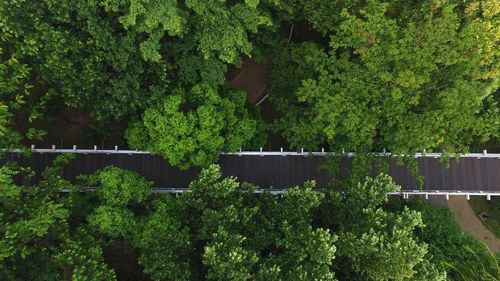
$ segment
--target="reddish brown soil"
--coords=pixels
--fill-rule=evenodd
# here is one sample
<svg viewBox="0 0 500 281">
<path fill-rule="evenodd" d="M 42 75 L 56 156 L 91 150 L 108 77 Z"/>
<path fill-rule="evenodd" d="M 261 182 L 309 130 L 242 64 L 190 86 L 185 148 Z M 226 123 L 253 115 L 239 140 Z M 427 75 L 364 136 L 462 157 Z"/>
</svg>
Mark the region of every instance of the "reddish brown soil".
<svg viewBox="0 0 500 281">
<path fill-rule="evenodd" d="M 269 59 L 263 63 L 259 63 L 247 57 L 243 57 L 243 65 L 241 69 L 230 66 L 227 75 L 228 87 L 244 91 L 247 95 L 248 102 L 257 103 L 265 96 L 265 90 L 267 86 L 269 69 L 270 61 L 272 60 Z"/>
</svg>

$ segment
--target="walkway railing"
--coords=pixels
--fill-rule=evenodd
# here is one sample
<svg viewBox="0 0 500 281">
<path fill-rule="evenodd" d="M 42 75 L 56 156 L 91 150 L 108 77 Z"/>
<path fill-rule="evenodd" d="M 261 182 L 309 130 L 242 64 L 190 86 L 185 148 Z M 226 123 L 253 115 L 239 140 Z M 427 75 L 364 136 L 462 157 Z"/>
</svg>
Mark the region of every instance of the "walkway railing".
<svg viewBox="0 0 500 281">
<path fill-rule="evenodd" d="M 475 182 L 483 188 L 476 188 L 475 183 L 471 182 L 466 184 L 463 189 L 457 188 L 454 190 L 448 185 L 444 184 L 439 187 L 439 181 L 434 183 L 429 187 L 424 190 L 415 190 L 411 187 L 401 191 L 388 192 L 389 195 L 399 195 L 406 199 L 412 196 L 418 195 L 427 198 L 430 196 L 444 196 L 448 199 L 451 196 L 466 196 L 468 200 L 472 196 L 486 196 L 488 200 L 493 196 L 500 196 L 500 186 L 498 186 L 498 177 L 494 176 L 495 182 L 485 182 L 483 181 Z M 75 146 L 71 149 L 61 149 L 56 147 L 39 149 L 32 145 L 31 151 L 38 154 L 59 154 L 64 153 L 91 154 L 107 155 L 111 154 L 134 155 L 149 155 L 149 151 L 127 150 L 121 150 L 116 146 L 112 149 L 100 149 L 96 146 L 91 149 L 80 149 Z M 235 157 L 244 156 L 279 156 L 294 156 L 296 157 L 325 156 L 335 152 L 328 152 L 323 149 L 317 152 L 295 151 L 285 151 L 282 149 L 279 151 L 264 151 L 261 149 L 258 151 L 241 151 L 230 153 L 221 153 L 221 155 L 227 155 Z M 486 158 L 484 162 L 486 168 L 485 172 L 489 180 L 494 179 L 490 176 L 496 172 L 490 168 L 497 165 L 500 153 L 488 153 L 486 150 L 481 153 L 476 153 L 456 154 L 461 158 L 469 158 L 472 162 L 475 158 L 479 159 Z M 163 193 L 167 193 L 180 194 L 189 190 L 181 188 L 163 188 L 157 187 L 154 192 Z M 429 158 L 439 158 L 444 155 L 440 153 L 424 153 L 416 153 L 413 157 L 420 158 L 428 158 L 424 161 L 433 161 Z M 269 192 L 273 194 L 281 194 L 285 192 L 285 189 L 262 189 L 255 191 L 258 193 Z M 351 157 L 356 153 L 337 153 L 337 155 L 345 155 Z M 11 152 L 22 152 L 23 150 L 19 149 L 17 150 L 7 150 Z M 377 154 L 383 156 L 392 154 L 385 152 Z M 481 164 L 480 166 L 476 166 L 476 170 L 484 168 Z M 271 161 L 276 161 L 281 160 L 275 158 Z M 458 182 L 454 187 L 460 186 Z M 469 168 L 474 170 L 474 165 Z M 278 187 L 283 188 L 289 185 Z M 462 180 L 460 176 L 457 180 Z M 262 160 L 257 161 L 261 164 Z M 102 157 L 104 160 L 108 157 Z M 433 166 L 429 169 L 435 169 Z M 255 160 L 259 159 L 251 157 Z"/>
<path fill-rule="evenodd" d="M 262 148 L 258 151 L 242 151 L 242 150 L 235 152 L 221 152 L 220 155 L 234 155 L 243 156 L 243 155 L 252 156 L 325 156 L 333 154 L 342 155 L 349 157 L 355 156 L 356 152 L 329 152 L 324 150 L 313 152 L 309 152 L 302 149 L 299 151 L 285 151 L 282 149 L 279 151 L 263 151 Z M 81 149 L 74 145 L 72 149 L 63 149 L 52 146 L 52 148 L 44 149 L 37 148 L 32 144 L 31 149 L 32 152 L 41 153 L 68 153 L 91 154 L 126 154 L 130 155 L 137 154 L 153 154 L 147 151 L 135 150 L 120 150 L 117 145 L 112 149 L 98 149 L 97 145 L 90 149 Z M 500 153 L 488 153 L 486 149 L 481 153 L 465 153 L 451 154 L 451 156 L 457 156 L 463 158 L 496 158 L 500 159 Z M 412 154 L 412 157 L 417 158 L 424 157 L 435 158 L 439 158 L 446 154 L 442 153 L 428 153 L 424 152 Z M 394 154 L 394 155 L 389 152 L 380 152 L 373 154 L 383 156 L 406 156 L 404 155 Z M 21 152 L 24 150 L 18 149 L 13 150 L 9 150 L 9 152 Z M 7 151 L 4 148 L 3 151 Z"/>
<path fill-rule="evenodd" d="M 410 196 L 421 196 L 427 200 L 428 200 L 430 196 L 445 196 L 446 200 L 449 200 L 450 196 L 465 196 L 468 201 L 471 196 L 485 196 L 487 200 L 491 200 L 491 197 L 500 197 L 500 193 L 491 192 L 463 191 L 422 191 L 416 190 L 414 191 L 393 191 L 387 192 L 387 196 L 401 196 L 405 199 L 409 199 Z M 161 194 L 164 193 L 177 195 L 185 193 L 190 192 L 190 189 L 184 188 L 169 188 L 155 187 L 153 192 Z M 281 195 L 285 193 L 287 189 L 256 189 L 253 193 L 260 194 L 266 193 L 274 195 Z M 97 190 L 97 187 L 85 187 L 84 191 L 92 192 Z M 312 190 L 318 193 L 323 192 L 321 189 Z M 69 189 L 63 189 L 62 192 L 69 192 Z"/>
</svg>

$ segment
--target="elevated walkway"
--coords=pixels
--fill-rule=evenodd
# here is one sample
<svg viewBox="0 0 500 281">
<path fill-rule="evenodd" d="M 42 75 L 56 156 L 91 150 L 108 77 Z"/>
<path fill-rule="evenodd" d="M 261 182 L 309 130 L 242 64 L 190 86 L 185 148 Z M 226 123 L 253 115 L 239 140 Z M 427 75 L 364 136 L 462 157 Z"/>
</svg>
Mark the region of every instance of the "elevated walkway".
<svg viewBox="0 0 500 281">
<path fill-rule="evenodd" d="M 419 166 L 420 173 L 424 178 L 424 184 L 421 189 L 406 167 L 399 166 L 392 160 L 389 165 L 389 173 L 397 184 L 402 186 L 403 191 L 394 193 L 407 197 L 412 195 L 431 196 L 441 195 L 446 197 L 462 195 L 468 199 L 472 196 L 500 196 L 500 154 L 482 153 L 461 154 L 458 162 L 452 159 L 448 169 L 440 160 L 441 154 L 419 154 L 413 155 Z M 64 169 L 63 176 L 71 180 L 75 179 L 79 174 L 89 174 L 110 165 L 134 171 L 150 181 L 154 182 L 158 192 L 183 193 L 191 181 L 195 179 L 200 169 L 190 169 L 186 171 L 182 171 L 172 166 L 160 156 L 153 155 L 145 151 L 121 150 L 114 150 L 82 149 L 36 149 L 32 147 L 33 153 L 31 157 L 27 158 L 16 152 L 9 152 L 3 160 L 16 160 L 20 165 L 32 167 L 36 171 L 42 171 L 58 155 L 64 153 L 75 153 L 76 157 Z M 319 188 L 325 187 L 330 180 L 330 176 L 324 171 L 317 170 L 326 158 L 327 152 L 284 152 L 243 151 L 234 153 L 221 153 L 218 163 L 224 176 L 236 176 L 240 182 L 251 182 L 264 189 L 270 188 L 273 193 L 281 193 L 288 187 L 300 185 L 309 180 L 314 180 Z M 342 161 L 341 177 L 347 175 L 354 153 L 347 153 Z"/>
</svg>

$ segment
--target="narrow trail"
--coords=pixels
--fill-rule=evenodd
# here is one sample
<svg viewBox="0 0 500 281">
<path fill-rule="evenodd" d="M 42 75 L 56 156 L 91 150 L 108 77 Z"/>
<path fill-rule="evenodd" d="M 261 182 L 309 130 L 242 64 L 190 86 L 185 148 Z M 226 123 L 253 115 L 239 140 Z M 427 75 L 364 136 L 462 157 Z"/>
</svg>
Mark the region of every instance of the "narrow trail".
<svg viewBox="0 0 500 281">
<path fill-rule="evenodd" d="M 487 244 L 491 251 L 495 253 L 500 253 L 500 240 L 485 226 L 474 212 L 470 205 L 465 196 L 450 196 L 450 197 L 445 204 L 455 215 L 455 218 L 457 222 L 464 231 L 478 240 L 483 242 Z M 446 201 L 445 199 L 442 200 Z"/>
</svg>

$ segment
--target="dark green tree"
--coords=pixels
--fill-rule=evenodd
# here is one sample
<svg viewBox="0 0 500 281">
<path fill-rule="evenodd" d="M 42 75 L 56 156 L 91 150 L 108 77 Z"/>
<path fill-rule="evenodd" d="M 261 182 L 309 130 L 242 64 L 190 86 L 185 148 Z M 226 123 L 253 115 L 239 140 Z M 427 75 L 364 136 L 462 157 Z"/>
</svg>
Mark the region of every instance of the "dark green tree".
<svg viewBox="0 0 500 281">
<path fill-rule="evenodd" d="M 13 129 L 18 125 L 14 123 L 15 114 L 21 112 L 26 112 L 27 122 L 31 126 L 32 122 L 42 117 L 41 111 L 50 95 L 46 95 L 37 100 L 30 97 L 29 90 L 33 87 L 27 83 L 29 77 L 30 71 L 29 67 L 21 63 L 14 57 L 9 57 L 3 60 L 4 52 L 0 46 L 0 147 L 5 148 L 20 148 L 21 142 L 25 139 L 41 139 L 45 135 L 44 131 L 33 128 L 28 128 L 24 133 Z"/>
<path fill-rule="evenodd" d="M 399 186 L 395 185 L 390 177 L 386 175 L 381 175 L 373 179 L 369 178 L 362 182 L 344 185 L 342 192 L 335 191 L 327 192 L 327 196 L 320 209 L 319 214 L 322 223 L 330 226 L 338 236 L 335 271 L 340 278 L 348 280 L 446 280 L 446 271 L 436 269 L 434 265 L 428 261 L 428 246 L 420 241 L 413 233 L 425 226 L 419 213 L 406 208 L 396 212 L 391 212 L 384 209 L 388 202 L 387 192 L 400 190 Z"/>
<path fill-rule="evenodd" d="M 63 279 L 80 280 L 114 280 L 115 273 L 103 261 L 101 245 L 92 238 L 87 232 L 84 225 L 70 227 L 68 219 L 72 203 L 71 197 L 62 193 L 62 189 L 73 188 L 69 182 L 61 178 L 61 167 L 70 160 L 71 156 L 60 156 L 42 173 L 40 181 L 36 181 L 32 173 L 28 170 L 8 164 L 0 168 L 0 280 L 59 280 Z M 14 175 L 24 178 L 22 186 L 14 182 Z"/>
<path fill-rule="evenodd" d="M 101 3 L 93 1 L 83 1 L 72 3 L 55 3 L 51 1 L 41 1 L 34 3 L 27 1 L 1 1 L 0 6 L 0 28 L 4 35 L 0 43 L 4 50 L 32 68 L 33 76 L 40 90 L 50 89 L 63 98 L 67 105 L 85 108 L 98 120 L 116 120 L 131 112 L 142 109 L 153 96 L 164 95 L 168 82 L 166 61 L 152 62 L 144 60 L 140 45 L 145 39 L 141 32 L 127 32 L 119 22 L 117 12 L 106 11 Z"/>
</svg>

